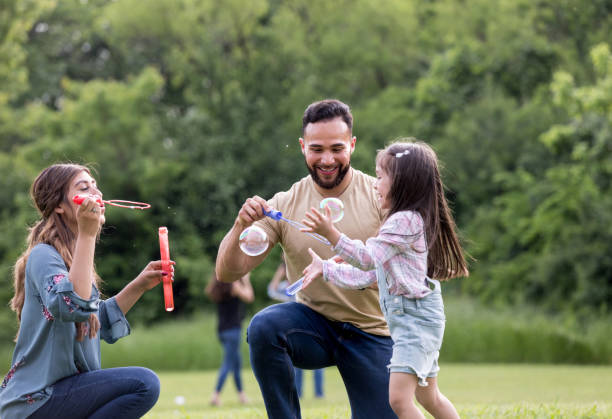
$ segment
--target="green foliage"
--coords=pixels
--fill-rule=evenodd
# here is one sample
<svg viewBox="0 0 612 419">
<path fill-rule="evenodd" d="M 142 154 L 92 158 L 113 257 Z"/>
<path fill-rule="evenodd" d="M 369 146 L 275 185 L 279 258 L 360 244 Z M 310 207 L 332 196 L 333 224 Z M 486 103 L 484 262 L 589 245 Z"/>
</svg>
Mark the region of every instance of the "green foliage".
<svg viewBox="0 0 612 419">
<path fill-rule="evenodd" d="M 606 43 L 592 49 L 593 63 L 597 76 L 592 86 L 576 87 L 570 74 L 563 72 L 557 72 L 551 85 L 553 104 L 566 113 L 565 122 L 553 125 L 539 137 L 550 151 L 550 163 L 542 170 L 503 174 L 498 177 L 507 190 L 496 197 L 483 227 L 472 232 L 482 238 L 483 244 L 477 255 L 486 259 L 489 271 L 481 272 L 473 282 L 473 286 L 488 290 L 487 294 L 516 301 L 522 299 L 538 302 L 550 311 L 569 310 L 577 312 L 609 312 L 612 293 L 612 259 L 608 256 L 612 235 L 612 192 L 610 179 L 612 174 L 612 125 L 611 110 L 612 57 Z M 522 292 L 510 292 L 518 287 Z"/>
<path fill-rule="evenodd" d="M 375 151 L 396 137 L 414 136 L 430 142 L 441 156 L 449 196 L 469 252 L 474 256 L 471 278 L 449 285 L 458 292 L 476 295 L 493 304 L 530 301 L 551 312 L 577 311 L 582 318 L 610 312 L 612 299 L 610 145 L 611 70 L 608 31 L 612 14 L 608 1 L 476 0 L 467 5 L 451 0 L 429 2 L 390 0 L 381 5 L 365 0 L 330 2 L 321 0 L 275 1 L 158 0 L 154 2 L 97 0 L 5 1 L 0 19 L 0 208 L 0 273 L 6 286 L 0 287 L 0 305 L 5 307 L 11 297 L 11 267 L 25 245 L 26 230 L 37 218 L 28 197 L 28 187 L 40 169 L 58 160 L 93 164 L 106 197 L 151 202 L 151 211 L 134 213 L 110 208 L 97 256 L 97 268 L 105 281 L 105 293 L 112 296 L 150 260 L 158 257 L 157 227 L 168 226 L 172 256 L 178 262 L 175 289 L 178 315 L 211 305 L 201 292 L 213 270 L 218 244 L 233 222 L 244 199 L 255 194 L 268 198 L 306 174 L 298 144 L 302 111 L 311 101 L 334 96 L 352 105 L 358 141 L 352 164 L 372 174 Z M 165 318 L 159 291 L 148 293 L 129 315 L 139 322 Z M 266 304 L 265 287 L 278 262 L 278 251 L 253 273 L 258 308 Z M 0 310 L 0 339 L 9 340 L 14 333 L 13 313 Z"/>
</svg>

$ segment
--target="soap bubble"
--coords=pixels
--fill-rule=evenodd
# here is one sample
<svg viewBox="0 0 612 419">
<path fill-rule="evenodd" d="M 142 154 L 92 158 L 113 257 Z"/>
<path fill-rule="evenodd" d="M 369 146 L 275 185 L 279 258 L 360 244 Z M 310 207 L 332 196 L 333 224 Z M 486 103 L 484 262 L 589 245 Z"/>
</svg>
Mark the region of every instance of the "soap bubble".
<svg viewBox="0 0 612 419">
<path fill-rule="evenodd" d="M 268 240 L 267 235 L 264 230 L 257 226 L 253 225 L 245 229 L 239 236 L 239 246 L 244 253 L 250 256 L 256 256 L 265 252 L 268 247 Z"/>
<path fill-rule="evenodd" d="M 178 395 L 180 396 L 176 396 L 174 400 L 175 404 L 181 406 L 185 404 L 186 400 L 184 396 Z"/>
<path fill-rule="evenodd" d="M 343 218 L 344 214 L 344 207 L 343 203 L 340 199 L 336 198 L 324 198 L 320 203 L 320 208 L 325 214 L 325 208 L 328 207 L 331 212 L 331 219 L 334 223 L 338 222 Z"/>
</svg>

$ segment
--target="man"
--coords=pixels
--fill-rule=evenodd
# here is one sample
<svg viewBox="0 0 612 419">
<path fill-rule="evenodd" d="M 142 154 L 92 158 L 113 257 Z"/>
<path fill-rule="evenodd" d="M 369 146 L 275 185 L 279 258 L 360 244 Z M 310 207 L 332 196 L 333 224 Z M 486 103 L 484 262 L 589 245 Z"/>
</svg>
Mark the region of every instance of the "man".
<svg viewBox="0 0 612 419">
<path fill-rule="evenodd" d="M 342 377 L 349 397 L 353 418 L 395 418 L 388 399 L 389 374 L 386 367 L 392 353 L 392 340 L 379 306 L 377 290 L 347 290 L 336 287 L 324 281 L 316 281 L 297 295 L 297 301 L 270 306 L 255 315 L 247 331 L 252 366 L 261 390 L 269 418 L 280 419 L 300 417 L 299 400 L 295 385 L 293 365 L 305 369 L 314 369 L 336 365 Z M 343 201 L 346 215 L 335 225 L 351 238 L 364 240 L 377 234 L 383 216 L 374 187 L 374 179 L 351 167 L 350 160 L 357 139 L 352 135 L 352 117 L 348 105 L 336 100 L 324 100 L 310 105 L 303 115 L 302 137 L 299 141 L 310 174 L 294 184 L 288 191 L 278 193 L 268 202 L 257 196 L 246 199 L 232 227 L 221 243 L 216 263 L 216 272 L 220 281 L 229 282 L 237 280 L 262 262 L 275 244 L 279 242 L 284 252 L 289 282 L 295 282 L 312 259 L 306 249 L 311 248 L 325 259 L 335 256 L 329 247 L 283 222 L 264 217 L 264 210 L 277 209 L 288 219 L 301 220 L 311 207 L 317 207 L 324 197 L 337 197 Z M 255 223 L 266 231 L 270 244 L 266 252 L 258 256 L 248 256 L 239 250 L 239 237 L 242 231 Z"/>
</svg>

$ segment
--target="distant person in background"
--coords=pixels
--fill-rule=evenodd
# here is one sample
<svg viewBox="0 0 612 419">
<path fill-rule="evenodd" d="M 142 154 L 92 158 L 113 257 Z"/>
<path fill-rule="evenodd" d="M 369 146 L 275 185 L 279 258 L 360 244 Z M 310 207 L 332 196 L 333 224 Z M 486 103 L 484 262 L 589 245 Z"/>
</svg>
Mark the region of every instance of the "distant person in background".
<svg viewBox="0 0 612 419">
<path fill-rule="evenodd" d="M 204 290 L 207 295 L 217 305 L 218 323 L 217 328 L 218 336 L 224 350 L 223 362 L 220 368 L 216 386 L 210 404 L 216 406 L 220 405 L 220 393 L 228 374 L 232 371 L 240 402 L 246 404 L 248 400 L 244 392 L 241 377 L 241 369 L 242 363 L 240 351 L 240 345 L 242 334 L 242 322 L 245 316 L 245 303 L 251 303 L 254 299 L 254 292 L 250 280 L 250 273 L 232 283 L 220 283 L 214 274 Z"/>
<path fill-rule="evenodd" d="M 283 302 L 295 301 L 295 296 L 290 296 L 285 292 L 287 287 L 289 284 L 286 275 L 286 267 L 284 261 L 279 264 L 279 265 L 274 275 L 267 288 L 267 292 L 269 297 L 275 300 Z M 323 374 L 324 368 L 313 369 L 314 385 L 314 393 L 316 398 L 323 398 L 324 396 L 323 384 L 324 380 Z M 303 370 L 294 366 L 295 379 L 298 395 L 301 399 L 303 395 Z"/>
<path fill-rule="evenodd" d="M 43 418 L 74 418 L 113 419 L 141 417 L 153 407 L 159 397 L 160 385 L 157 375 L 145 367 L 128 367 L 101 369 L 100 337 L 110 344 L 131 333 L 125 315 L 144 293 L 159 284 L 164 276 L 173 276 L 174 267 L 167 272 L 162 271 L 161 261 L 152 261 L 114 297 L 102 300 L 98 289 L 101 281 L 95 269 L 94 256 L 98 236 L 105 221 L 105 208 L 95 201 L 102 199 L 102 193 L 87 167 L 74 164 L 55 164 L 43 170 L 36 178 L 31 188 L 31 197 L 41 217 L 30 230 L 26 248 L 14 266 L 14 294 L 10 306 L 17 314 L 19 329 L 13 356 L 12 366 L 0 385 L 0 416 L 4 419 Z M 77 194 L 87 196 L 80 206 L 71 200 Z"/>
</svg>

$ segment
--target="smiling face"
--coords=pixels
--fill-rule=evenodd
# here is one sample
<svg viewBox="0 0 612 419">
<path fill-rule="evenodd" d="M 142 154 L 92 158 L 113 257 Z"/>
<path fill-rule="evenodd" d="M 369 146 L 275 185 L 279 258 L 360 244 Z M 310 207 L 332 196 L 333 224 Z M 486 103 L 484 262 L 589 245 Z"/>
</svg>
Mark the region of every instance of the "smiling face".
<svg viewBox="0 0 612 419">
<path fill-rule="evenodd" d="M 391 187 L 391 179 L 387 172 L 378 164 L 376 166 L 376 179 L 375 188 L 377 192 L 380 205 L 382 209 L 387 209 L 391 208 L 391 202 L 389 194 Z"/>
<path fill-rule="evenodd" d="M 58 209 L 63 213 L 67 223 L 72 231 L 77 232 L 76 212 L 78 207 L 71 199 L 76 195 L 91 195 L 93 199 L 102 199 L 102 193 L 98 188 L 95 179 L 86 171 L 84 170 L 80 172 L 71 180 L 64 200 Z M 100 228 L 105 223 L 105 206 L 100 207 L 101 212 L 100 223 Z"/>
<path fill-rule="evenodd" d="M 344 189 L 349 180 L 346 176 L 350 168 L 350 158 L 355 146 L 356 138 L 351 136 L 351 132 L 348 126 L 341 117 L 310 123 L 306 126 L 304 132 L 304 137 L 299 139 L 309 172 L 316 184 L 321 188 L 328 190 Z"/>
</svg>

